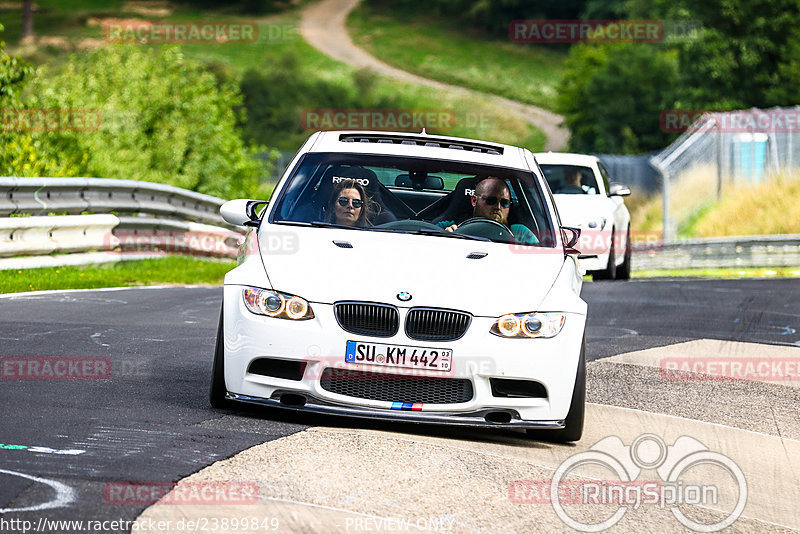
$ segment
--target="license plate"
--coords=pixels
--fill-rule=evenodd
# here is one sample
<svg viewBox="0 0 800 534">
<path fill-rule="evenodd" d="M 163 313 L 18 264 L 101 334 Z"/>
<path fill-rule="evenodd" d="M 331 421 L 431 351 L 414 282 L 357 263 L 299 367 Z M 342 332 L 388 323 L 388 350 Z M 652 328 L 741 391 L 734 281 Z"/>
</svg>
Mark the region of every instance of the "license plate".
<svg viewBox="0 0 800 534">
<path fill-rule="evenodd" d="M 352 341 L 347 340 L 345 362 L 352 363 L 433 370 L 440 371 L 450 371 L 452 362 L 452 349 L 444 349 L 408 346 Z"/>
</svg>

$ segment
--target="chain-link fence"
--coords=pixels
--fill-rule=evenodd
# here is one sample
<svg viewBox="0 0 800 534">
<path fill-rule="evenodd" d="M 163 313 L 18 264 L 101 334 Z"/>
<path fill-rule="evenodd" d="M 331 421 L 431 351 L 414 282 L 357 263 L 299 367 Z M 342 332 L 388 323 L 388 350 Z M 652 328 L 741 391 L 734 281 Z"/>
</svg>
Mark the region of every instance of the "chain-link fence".
<svg viewBox="0 0 800 534">
<path fill-rule="evenodd" d="M 595 154 L 603 164 L 613 181 L 627 185 L 636 194 L 651 195 L 659 190 L 661 182 L 659 172 L 650 164 L 650 159 L 655 153 L 634 155 Z"/>
<path fill-rule="evenodd" d="M 725 189 L 734 184 L 758 184 L 780 173 L 789 172 L 800 165 L 800 138 L 794 139 L 800 128 L 800 107 L 702 113 L 686 111 L 666 112 L 662 117 L 662 128 L 686 128 L 685 132 L 673 143 L 649 160 L 662 175 L 663 235 L 666 242 L 674 240 L 691 221 L 719 199 Z"/>
</svg>

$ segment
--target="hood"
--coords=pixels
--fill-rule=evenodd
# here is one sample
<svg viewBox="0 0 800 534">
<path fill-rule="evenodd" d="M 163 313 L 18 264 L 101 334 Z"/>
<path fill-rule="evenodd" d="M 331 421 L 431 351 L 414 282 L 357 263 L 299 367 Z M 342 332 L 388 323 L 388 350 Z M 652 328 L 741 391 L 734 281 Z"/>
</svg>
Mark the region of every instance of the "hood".
<svg viewBox="0 0 800 534">
<path fill-rule="evenodd" d="M 558 210 L 562 225 L 574 227 L 579 227 L 585 230 L 588 229 L 588 223 L 593 220 L 600 223 L 600 218 L 606 218 L 606 226 L 613 222 L 613 211 L 607 197 L 600 195 L 558 194 L 553 195 Z"/>
<path fill-rule="evenodd" d="M 563 265 L 564 257 L 560 248 L 529 247 L 441 237 L 382 232 L 324 228 L 312 228 L 264 224 L 259 233 L 259 246 L 264 265 L 273 289 L 300 296 L 313 303 L 331 303 L 344 300 L 368 301 L 393 304 L 399 307 L 425 306 L 463 310 L 478 316 L 494 317 L 509 313 L 535 311 L 550 289 Z M 408 302 L 401 302 L 396 296 L 401 292 L 408 292 L 413 296 Z M 486 253 L 481 259 L 467 259 L 468 254 Z M 270 246 L 280 242 L 293 243 L 291 248 Z M 338 247 L 334 242 L 349 243 L 353 248 Z"/>
</svg>

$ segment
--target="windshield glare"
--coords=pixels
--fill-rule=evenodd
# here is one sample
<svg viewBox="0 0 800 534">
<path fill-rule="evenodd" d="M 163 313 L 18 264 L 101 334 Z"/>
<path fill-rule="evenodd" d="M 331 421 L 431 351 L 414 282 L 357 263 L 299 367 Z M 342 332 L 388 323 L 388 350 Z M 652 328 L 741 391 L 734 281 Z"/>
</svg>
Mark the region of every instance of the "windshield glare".
<svg viewBox="0 0 800 534">
<path fill-rule="evenodd" d="M 583 166 L 569 165 L 539 164 L 542 170 L 553 194 L 574 194 L 597 195 L 599 191 L 593 170 L 589 167 Z"/>
<path fill-rule="evenodd" d="M 553 246 L 553 231 L 538 182 L 531 172 L 452 161 L 415 158 L 336 153 L 332 154 L 306 154 L 284 188 L 271 216 L 270 222 L 424 234 L 445 237 L 457 237 L 534 246 Z"/>
</svg>

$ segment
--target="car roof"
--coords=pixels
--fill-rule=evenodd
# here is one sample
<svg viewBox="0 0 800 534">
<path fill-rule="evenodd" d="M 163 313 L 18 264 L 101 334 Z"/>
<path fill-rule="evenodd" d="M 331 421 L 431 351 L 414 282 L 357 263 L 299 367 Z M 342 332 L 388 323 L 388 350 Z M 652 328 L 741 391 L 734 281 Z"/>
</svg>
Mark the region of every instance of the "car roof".
<svg viewBox="0 0 800 534">
<path fill-rule="evenodd" d="M 541 165 L 551 164 L 568 165 L 592 166 L 600 160 L 595 156 L 584 154 L 557 152 L 545 152 L 543 153 L 535 153 L 534 155 L 537 161 Z"/>
<path fill-rule="evenodd" d="M 416 157 L 466 162 L 526 170 L 530 170 L 525 158 L 525 149 L 510 145 L 449 136 L 432 135 L 424 133 L 390 132 L 348 130 L 316 132 L 317 138 L 311 145 L 307 152 L 335 152 Z"/>
</svg>

